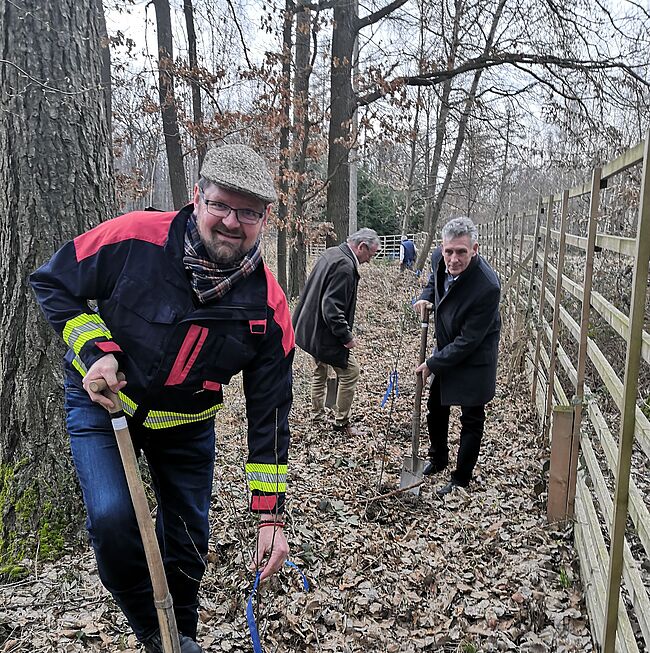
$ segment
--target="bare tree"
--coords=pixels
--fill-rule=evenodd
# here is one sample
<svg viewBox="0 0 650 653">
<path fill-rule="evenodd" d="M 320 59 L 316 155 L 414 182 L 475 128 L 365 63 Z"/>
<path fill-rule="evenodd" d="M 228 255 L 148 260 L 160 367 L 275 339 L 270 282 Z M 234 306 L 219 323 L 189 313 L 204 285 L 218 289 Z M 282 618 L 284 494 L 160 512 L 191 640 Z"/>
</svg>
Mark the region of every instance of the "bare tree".
<svg viewBox="0 0 650 653">
<path fill-rule="evenodd" d="M 294 215 L 291 225 L 290 262 L 289 269 L 289 297 L 297 297 L 302 290 L 306 279 L 306 268 L 305 217 L 307 184 L 306 179 L 307 151 L 309 146 L 311 125 L 309 105 L 310 101 L 309 90 L 309 83 L 312 67 L 310 57 L 311 13 L 301 0 L 296 20 L 294 96 L 294 133 L 296 138 L 294 163 L 293 167 L 296 180 Z"/>
<path fill-rule="evenodd" d="M 163 130 L 167 155 L 168 168 L 174 208 L 179 209 L 185 205 L 188 199 L 180 132 L 175 97 L 173 51 L 170 5 L 168 0 L 151 0 L 155 8 L 157 29 L 158 49 L 159 84 L 159 99 Z"/>
<path fill-rule="evenodd" d="M 328 162 L 327 175 L 328 182 L 327 193 L 327 218 L 334 226 L 337 240 L 341 242 L 346 239 L 349 231 L 349 200 L 350 186 L 349 153 L 351 146 L 351 122 L 357 103 L 352 84 L 352 65 L 355 42 L 360 30 L 377 22 L 405 4 L 406 0 L 395 0 L 381 9 L 362 18 L 357 15 L 355 0 L 338 0 L 334 3 L 331 66 L 331 89 Z"/>
<path fill-rule="evenodd" d="M 207 146 L 203 121 L 203 114 L 201 96 L 201 88 L 199 82 L 199 68 L 197 52 L 196 34 L 194 20 L 194 10 L 192 0 L 184 0 L 183 5 L 188 41 L 189 81 L 191 89 L 192 101 L 192 110 L 193 122 L 191 130 L 193 134 L 196 146 L 198 167 L 200 169 L 207 150 Z"/>
<path fill-rule="evenodd" d="M 280 195 L 278 205 L 277 261 L 278 282 L 286 293 L 287 289 L 287 231 L 289 196 L 289 180 L 291 163 L 290 146 L 291 98 L 291 65 L 293 45 L 292 39 L 294 12 L 294 5 L 293 0 L 286 0 L 284 13 L 281 91 L 280 161 L 279 170 L 279 184 Z"/>
</svg>

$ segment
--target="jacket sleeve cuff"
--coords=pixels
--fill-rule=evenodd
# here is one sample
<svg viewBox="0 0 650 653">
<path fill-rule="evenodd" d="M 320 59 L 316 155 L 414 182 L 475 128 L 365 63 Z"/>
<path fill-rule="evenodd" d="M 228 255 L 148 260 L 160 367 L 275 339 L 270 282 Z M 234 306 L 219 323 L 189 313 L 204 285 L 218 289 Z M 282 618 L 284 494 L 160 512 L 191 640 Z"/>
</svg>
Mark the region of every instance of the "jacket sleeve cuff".
<svg viewBox="0 0 650 653">
<path fill-rule="evenodd" d="M 284 509 L 286 486 L 287 464 L 282 465 L 259 463 L 246 463 L 246 470 L 247 478 L 251 495 L 251 511 L 259 513 L 281 513 Z"/>
<path fill-rule="evenodd" d="M 113 354 L 117 359 L 121 367 L 125 357 L 123 352 L 117 343 L 111 340 L 104 340 L 100 341 L 90 341 L 85 344 L 79 353 L 79 357 L 82 361 L 87 370 L 99 359 L 108 354 Z"/>
<path fill-rule="evenodd" d="M 272 494 L 265 494 L 258 491 L 254 491 L 251 497 L 250 508 L 251 512 L 262 514 L 279 514 L 284 512 L 285 495 L 284 493 Z"/>
</svg>

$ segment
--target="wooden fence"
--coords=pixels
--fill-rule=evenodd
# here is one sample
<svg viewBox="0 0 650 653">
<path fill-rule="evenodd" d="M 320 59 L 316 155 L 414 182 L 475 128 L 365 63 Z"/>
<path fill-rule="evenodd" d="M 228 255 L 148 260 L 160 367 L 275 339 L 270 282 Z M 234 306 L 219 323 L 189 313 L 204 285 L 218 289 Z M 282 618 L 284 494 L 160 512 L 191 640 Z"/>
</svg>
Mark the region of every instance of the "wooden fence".
<svg viewBox="0 0 650 653">
<path fill-rule="evenodd" d="M 379 236 L 380 242 L 380 249 L 377 254 L 376 258 L 390 260 L 398 260 L 401 238 L 401 234 Z M 307 252 L 309 256 L 316 256 L 322 253 L 325 249 L 325 239 L 323 236 L 321 239 L 311 242 L 307 245 Z M 418 251 L 424 243 L 427 235 L 425 232 L 407 234 L 408 237 L 413 240 Z"/>
<path fill-rule="evenodd" d="M 648 267 L 650 255 L 650 134 L 646 140 L 603 167 L 594 168 L 590 182 L 540 199 L 533 210 L 479 226 L 483 254 L 493 262 L 502 280 L 504 323 L 511 328 L 531 385 L 531 397 L 538 409 L 541 432 L 551 443 L 547 509 L 550 521 L 572 520 L 593 637 L 605 653 L 650 651 L 650 473 L 650 335 L 643 327 L 648 324 Z"/>
</svg>

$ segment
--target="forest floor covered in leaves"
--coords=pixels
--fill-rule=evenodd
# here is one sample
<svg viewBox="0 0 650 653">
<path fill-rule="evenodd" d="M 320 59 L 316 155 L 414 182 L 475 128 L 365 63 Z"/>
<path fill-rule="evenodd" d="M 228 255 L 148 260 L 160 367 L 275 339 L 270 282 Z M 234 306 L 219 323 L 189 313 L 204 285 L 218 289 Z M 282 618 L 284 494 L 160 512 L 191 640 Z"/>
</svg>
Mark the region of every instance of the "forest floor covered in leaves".
<svg viewBox="0 0 650 653">
<path fill-rule="evenodd" d="M 426 480 L 417 499 L 404 493 L 377 498 L 398 488 L 403 458 L 409 451 L 420 324 L 409 304 L 419 294 L 418 281 L 412 274 L 400 275 L 395 266 L 379 263 L 363 266 L 356 323 L 360 346 L 354 351 L 363 369 L 354 406 L 355 425 L 365 435 L 351 439 L 311 425 L 309 415 L 309 360 L 302 351 L 296 354 L 287 527 L 292 559 L 308 577 L 311 590 L 304 592 L 298 572 L 288 567 L 261 588 L 254 606 L 264 653 L 433 651 L 471 653 L 481 651 L 561 652 L 593 650 L 570 528 L 555 531 L 545 523 L 544 466 L 549 453 L 540 442 L 524 375 L 511 371 L 509 332 L 504 327 L 497 395 L 489 407 L 485 435 L 473 483 L 441 500 L 434 490 L 447 481 L 447 471 Z M 133 653 L 140 650 L 122 615 L 99 582 L 92 553 L 89 548 L 72 551 L 53 564 L 31 561 L 29 577 L 0 587 L 0 653 L 37 652 L 123 651 Z M 244 465 L 246 449 L 243 393 L 238 379 L 226 394 L 227 407 L 218 418 L 218 445 L 209 558 L 201 592 L 199 641 L 207 652 L 249 652 L 252 648 L 245 608 L 254 577 L 248 566 L 255 536 L 255 519 L 248 514 Z M 399 371 L 399 394 L 380 407 L 392 369 Z M 458 415 L 453 410 L 450 440 L 453 460 L 458 442 Z M 424 425 L 421 449 L 426 453 L 427 439 Z"/>
</svg>

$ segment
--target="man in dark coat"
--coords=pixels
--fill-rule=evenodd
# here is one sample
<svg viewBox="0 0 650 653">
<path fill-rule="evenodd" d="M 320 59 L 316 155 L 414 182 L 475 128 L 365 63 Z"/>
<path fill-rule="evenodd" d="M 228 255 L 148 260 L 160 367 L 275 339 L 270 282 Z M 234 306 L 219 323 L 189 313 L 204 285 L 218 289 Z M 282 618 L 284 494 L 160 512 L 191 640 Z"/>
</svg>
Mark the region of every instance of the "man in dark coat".
<svg viewBox="0 0 650 653">
<path fill-rule="evenodd" d="M 448 430 L 451 405 L 459 405 L 461 409 L 461 433 L 456 469 L 452 472 L 450 482 L 436 492 L 442 497 L 458 486 L 468 486 L 478 457 L 485 419 L 485 406 L 495 395 L 498 344 L 501 324 L 499 312 L 500 286 L 497 276 L 489 265 L 478 253 L 477 228 L 469 218 L 456 218 L 447 223 L 442 229 L 442 246 L 432 253 L 432 270 L 427 286 L 414 306 L 419 312 L 423 305 L 433 309 L 435 318 L 436 347 L 432 355 L 415 371 L 423 375 L 423 382 L 432 374 L 428 404 L 427 422 L 430 439 L 429 460 L 422 473 L 428 475 L 442 471 L 448 464 Z"/>
<path fill-rule="evenodd" d="M 313 416 L 315 420 L 324 419 L 328 371 L 328 365 L 333 367 L 338 379 L 338 388 L 334 414 L 334 429 L 345 432 L 349 435 L 356 434 L 350 425 L 350 413 L 360 369 L 351 351 L 358 344 L 352 332 L 354 322 L 359 276 L 358 265 L 368 262 L 379 250 L 379 239 L 375 230 L 364 228 L 349 236 L 346 243 L 327 249 L 317 261 L 308 279 L 293 316 L 293 320 L 296 336 L 296 344 L 313 357 L 313 375 L 311 393 Z"/>
</svg>

